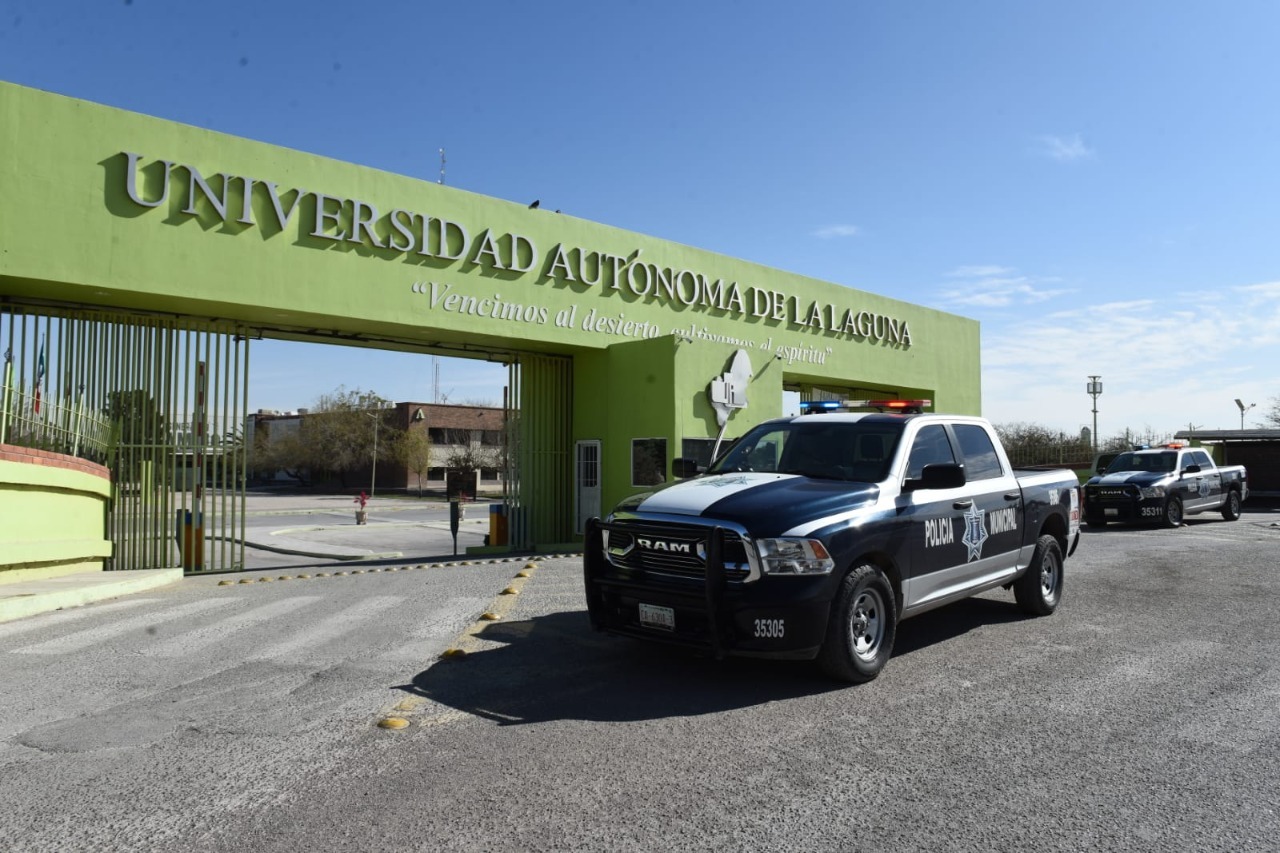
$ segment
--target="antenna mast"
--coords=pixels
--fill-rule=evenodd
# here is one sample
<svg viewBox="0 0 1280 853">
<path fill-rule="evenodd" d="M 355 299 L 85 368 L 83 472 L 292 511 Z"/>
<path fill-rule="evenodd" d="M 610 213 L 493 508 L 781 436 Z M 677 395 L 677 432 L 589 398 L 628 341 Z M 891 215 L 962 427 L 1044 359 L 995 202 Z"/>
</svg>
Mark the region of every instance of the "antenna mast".
<svg viewBox="0 0 1280 853">
<path fill-rule="evenodd" d="M 444 147 L 439 149 L 440 163 L 440 169 L 438 183 L 442 185 L 445 183 L 445 168 L 446 160 Z"/>
</svg>

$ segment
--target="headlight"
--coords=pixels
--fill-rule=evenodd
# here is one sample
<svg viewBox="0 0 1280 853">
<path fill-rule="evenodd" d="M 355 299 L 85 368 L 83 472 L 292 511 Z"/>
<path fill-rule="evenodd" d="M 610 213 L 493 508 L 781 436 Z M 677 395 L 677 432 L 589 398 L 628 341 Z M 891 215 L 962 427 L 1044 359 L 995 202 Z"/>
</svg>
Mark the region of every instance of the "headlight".
<svg viewBox="0 0 1280 853">
<path fill-rule="evenodd" d="M 834 569 L 834 561 L 821 542 L 810 539 L 798 539 L 778 538 L 757 540 L 756 544 L 764 573 L 778 575 L 805 575 L 828 574 Z"/>
<path fill-rule="evenodd" d="M 1162 486 L 1153 486 L 1140 489 L 1141 497 L 1145 499 L 1164 498 L 1166 494 L 1166 489 Z"/>
</svg>

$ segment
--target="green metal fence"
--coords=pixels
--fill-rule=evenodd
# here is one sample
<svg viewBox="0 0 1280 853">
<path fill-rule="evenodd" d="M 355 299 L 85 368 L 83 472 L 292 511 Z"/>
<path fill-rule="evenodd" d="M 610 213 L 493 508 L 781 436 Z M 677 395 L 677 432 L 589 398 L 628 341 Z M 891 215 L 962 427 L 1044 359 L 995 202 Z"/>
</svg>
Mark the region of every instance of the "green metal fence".
<svg viewBox="0 0 1280 853">
<path fill-rule="evenodd" d="M 245 453 L 242 425 L 247 407 L 248 337 L 235 327 L 186 318 L 67 309 L 56 306 L 0 305 L 0 347 L 5 355 L 0 428 L 4 441 L 81 456 L 106 464 L 112 476 L 112 495 L 104 522 L 114 550 L 105 568 L 116 570 L 181 566 L 193 572 L 243 568 Z"/>
</svg>

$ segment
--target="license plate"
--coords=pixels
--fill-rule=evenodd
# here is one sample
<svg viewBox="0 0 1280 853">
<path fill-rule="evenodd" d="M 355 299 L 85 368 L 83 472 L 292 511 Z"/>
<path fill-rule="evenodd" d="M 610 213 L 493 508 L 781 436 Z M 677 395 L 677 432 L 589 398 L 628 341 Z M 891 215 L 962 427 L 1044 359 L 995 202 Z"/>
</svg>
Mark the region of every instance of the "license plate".
<svg viewBox="0 0 1280 853">
<path fill-rule="evenodd" d="M 1119 516 L 1119 510 L 1114 508 L 1106 508 L 1103 513 L 1107 516 Z"/>
<path fill-rule="evenodd" d="M 654 628 L 670 631 L 674 631 L 674 612 L 673 608 L 657 606 L 641 603 L 637 606 L 640 624 L 645 627 Z"/>
</svg>

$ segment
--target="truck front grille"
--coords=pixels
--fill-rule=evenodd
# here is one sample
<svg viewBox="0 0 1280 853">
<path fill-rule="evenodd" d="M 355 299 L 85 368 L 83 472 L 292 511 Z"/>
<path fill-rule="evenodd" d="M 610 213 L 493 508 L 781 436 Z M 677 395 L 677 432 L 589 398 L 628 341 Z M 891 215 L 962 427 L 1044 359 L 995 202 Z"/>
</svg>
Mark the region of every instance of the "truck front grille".
<svg viewBox="0 0 1280 853">
<path fill-rule="evenodd" d="M 605 552 L 610 563 L 619 568 L 661 575 L 701 580 L 706 576 L 707 539 L 710 533 L 710 528 L 689 526 L 681 528 L 632 525 L 625 530 L 611 529 L 605 533 Z M 750 575 L 750 565 L 747 555 L 747 545 L 735 532 L 727 531 L 724 540 L 723 557 L 726 581 L 744 581 Z"/>
<path fill-rule="evenodd" d="M 1129 500 L 1137 497 L 1139 493 L 1138 487 L 1130 486 L 1097 486 L 1088 490 L 1090 494 L 1094 499 L 1103 501 L 1114 500 Z"/>
</svg>

